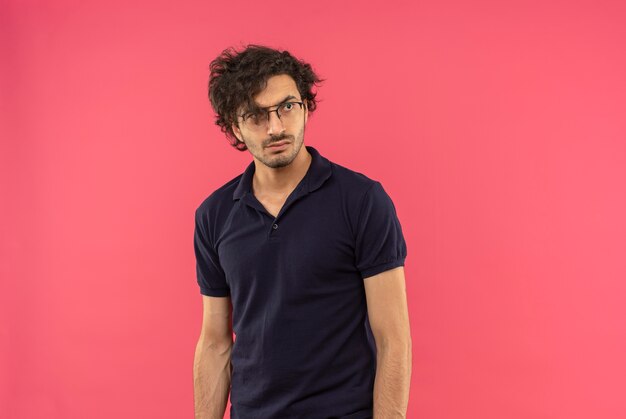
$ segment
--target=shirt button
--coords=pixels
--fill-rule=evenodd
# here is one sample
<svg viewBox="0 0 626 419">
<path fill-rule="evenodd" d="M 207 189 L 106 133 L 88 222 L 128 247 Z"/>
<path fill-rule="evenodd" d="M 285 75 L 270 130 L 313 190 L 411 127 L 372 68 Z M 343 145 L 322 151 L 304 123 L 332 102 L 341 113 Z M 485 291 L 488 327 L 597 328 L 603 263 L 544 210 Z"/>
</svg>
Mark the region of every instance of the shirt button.
<svg viewBox="0 0 626 419">
<path fill-rule="evenodd" d="M 278 228 L 278 224 L 274 223 L 272 227 L 274 230 Z"/>
</svg>

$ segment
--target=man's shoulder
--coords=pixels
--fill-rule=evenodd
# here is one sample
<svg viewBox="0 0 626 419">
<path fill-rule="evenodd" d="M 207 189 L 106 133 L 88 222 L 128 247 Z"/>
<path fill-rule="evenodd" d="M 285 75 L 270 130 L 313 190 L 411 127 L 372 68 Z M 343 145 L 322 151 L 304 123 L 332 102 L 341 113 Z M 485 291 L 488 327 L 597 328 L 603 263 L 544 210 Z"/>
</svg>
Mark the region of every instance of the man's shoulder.
<svg viewBox="0 0 626 419">
<path fill-rule="evenodd" d="M 341 189 L 349 193 L 363 194 L 364 193 L 375 184 L 379 182 L 378 181 L 365 174 L 342 165 L 331 161 L 331 165 L 333 176 L 336 180 L 337 184 L 341 186 Z"/>
<path fill-rule="evenodd" d="M 334 183 L 339 190 L 343 201 L 348 207 L 351 213 L 360 213 L 363 205 L 379 205 L 391 201 L 391 198 L 383 186 L 381 181 L 358 171 L 336 163 L 331 162 L 333 173 Z"/>
<path fill-rule="evenodd" d="M 233 194 L 239 183 L 239 182 L 243 175 L 243 173 L 236 176 L 209 194 L 197 207 L 197 212 L 206 213 L 213 212 L 218 210 L 226 205 L 232 205 L 233 199 Z"/>
</svg>

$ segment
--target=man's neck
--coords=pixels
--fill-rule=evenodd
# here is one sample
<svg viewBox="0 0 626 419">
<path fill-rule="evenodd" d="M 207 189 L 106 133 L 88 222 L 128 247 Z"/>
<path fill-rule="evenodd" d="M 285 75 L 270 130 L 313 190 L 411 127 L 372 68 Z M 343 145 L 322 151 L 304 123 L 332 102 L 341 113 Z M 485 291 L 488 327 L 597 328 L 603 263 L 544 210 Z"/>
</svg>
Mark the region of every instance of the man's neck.
<svg viewBox="0 0 626 419">
<path fill-rule="evenodd" d="M 270 194 L 288 194 L 295 188 L 305 175 L 311 163 L 312 159 L 311 155 L 303 144 L 296 158 L 287 166 L 276 168 L 270 168 L 259 162 L 255 161 L 255 170 L 253 178 L 253 189 L 255 193 Z"/>
</svg>

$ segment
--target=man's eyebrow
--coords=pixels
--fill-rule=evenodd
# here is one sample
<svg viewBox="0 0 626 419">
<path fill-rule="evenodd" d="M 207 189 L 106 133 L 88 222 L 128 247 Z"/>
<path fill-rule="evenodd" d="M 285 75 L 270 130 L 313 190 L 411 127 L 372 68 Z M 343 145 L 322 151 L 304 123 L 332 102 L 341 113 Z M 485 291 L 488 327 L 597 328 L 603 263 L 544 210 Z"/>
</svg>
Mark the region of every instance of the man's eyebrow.
<svg viewBox="0 0 626 419">
<path fill-rule="evenodd" d="M 266 109 L 275 106 L 277 106 L 291 99 L 297 99 L 296 97 L 292 95 L 289 95 L 287 96 L 279 102 L 277 104 L 268 106 L 266 107 L 259 107 L 259 109 Z"/>
</svg>

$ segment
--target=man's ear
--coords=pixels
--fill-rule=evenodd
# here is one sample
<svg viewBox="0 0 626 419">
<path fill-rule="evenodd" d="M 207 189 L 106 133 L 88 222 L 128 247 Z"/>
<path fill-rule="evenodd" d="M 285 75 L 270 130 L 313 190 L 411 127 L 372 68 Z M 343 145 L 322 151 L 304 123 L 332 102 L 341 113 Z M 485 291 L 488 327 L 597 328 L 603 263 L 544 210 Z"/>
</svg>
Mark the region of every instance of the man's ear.
<svg viewBox="0 0 626 419">
<path fill-rule="evenodd" d="M 234 134 L 238 140 L 239 142 L 243 142 L 241 132 L 239 128 L 236 123 L 233 122 L 231 125 L 231 128 Z"/>
</svg>

